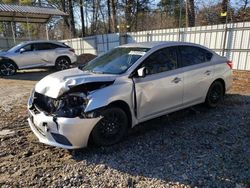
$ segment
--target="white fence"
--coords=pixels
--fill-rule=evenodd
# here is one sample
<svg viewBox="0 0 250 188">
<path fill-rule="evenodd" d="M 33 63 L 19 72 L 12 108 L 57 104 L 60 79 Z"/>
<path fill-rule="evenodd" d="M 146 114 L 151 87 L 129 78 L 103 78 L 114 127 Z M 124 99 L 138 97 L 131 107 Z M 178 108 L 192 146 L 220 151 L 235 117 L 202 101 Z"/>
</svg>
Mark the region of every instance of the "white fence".
<svg viewBox="0 0 250 188">
<path fill-rule="evenodd" d="M 64 41 L 75 49 L 77 54 L 90 53 L 99 55 L 101 53 L 105 52 L 110 49 L 121 44 L 128 43 L 138 42 L 159 41 L 176 41 L 191 42 L 203 45 L 213 50 L 222 55 L 223 54 L 234 62 L 233 68 L 240 70 L 250 70 L 250 22 L 244 22 L 240 23 L 233 23 L 225 25 L 226 24 L 216 25 L 185 28 L 153 30 L 149 31 L 133 32 L 121 36 L 117 33 L 113 34 L 98 35 L 89 37 L 64 40 Z"/>
<path fill-rule="evenodd" d="M 83 38 L 77 38 L 65 40 L 62 41 L 66 43 L 71 46 L 75 49 L 77 54 L 90 53 L 98 55 L 111 49 L 121 44 L 137 42 L 162 41 L 176 41 L 191 42 L 203 45 L 213 50 L 222 55 L 224 54 L 227 58 L 233 61 L 233 68 L 240 70 L 250 70 L 250 22 L 243 22 L 241 23 L 233 23 L 225 25 L 225 24 L 218 25 L 183 28 L 154 30 L 148 31 L 133 32 L 121 35 L 117 33 L 92 36 Z M 14 41 L 10 38 L 0 38 L 0 49 L 5 49 L 14 45 Z M 16 44 L 23 41 L 26 39 L 16 39 Z"/>
</svg>

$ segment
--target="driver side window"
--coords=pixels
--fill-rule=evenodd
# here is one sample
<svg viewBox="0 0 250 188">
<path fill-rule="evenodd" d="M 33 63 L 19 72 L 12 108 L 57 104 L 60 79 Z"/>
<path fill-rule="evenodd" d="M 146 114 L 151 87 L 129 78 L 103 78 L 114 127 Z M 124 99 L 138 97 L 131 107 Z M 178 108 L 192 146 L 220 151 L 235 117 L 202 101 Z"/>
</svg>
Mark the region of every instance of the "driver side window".
<svg viewBox="0 0 250 188">
<path fill-rule="evenodd" d="M 148 71 L 147 75 L 150 75 L 159 73 L 176 69 L 177 67 L 177 54 L 175 48 L 171 47 L 166 48 L 162 49 L 161 49 L 155 52 L 148 57 L 143 63 L 141 67 L 146 67 Z"/>
<path fill-rule="evenodd" d="M 33 45 L 31 44 L 30 44 L 23 46 L 20 50 L 19 48 L 19 52 L 21 49 L 24 49 L 24 52 L 28 52 L 33 51 Z"/>
</svg>

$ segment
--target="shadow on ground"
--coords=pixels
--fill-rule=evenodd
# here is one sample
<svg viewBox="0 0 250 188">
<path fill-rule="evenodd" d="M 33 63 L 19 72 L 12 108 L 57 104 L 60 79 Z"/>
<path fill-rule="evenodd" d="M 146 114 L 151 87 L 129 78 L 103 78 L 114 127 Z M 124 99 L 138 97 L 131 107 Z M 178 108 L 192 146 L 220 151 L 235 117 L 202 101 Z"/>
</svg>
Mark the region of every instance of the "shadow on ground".
<svg viewBox="0 0 250 188">
<path fill-rule="evenodd" d="M 244 96 L 235 94 L 231 94 L 226 97 L 222 105 L 215 109 L 208 109 L 202 105 L 200 105 L 173 113 L 141 124 L 133 129 L 126 140 L 119 144 L 110 147 L 100 148 L 90 148 L 81 150 L 77 150 L 72 153 L 73 160 L 79 161 L 87 161 L 87 163 L 97 165 L 105 165 L 105 168 L 111 168 L 124 173 L 127 173 L 133 176 L 142 176 L 168 182 L 180 182 L 187 185 L 196 186 L 234 187 L 237 183 L 241 183 L 249 185 L 250 171 L 250 139 L 249 135 L 250 131 L 250 96 Z"/>
<path fill-rule="evenodd" d="M 42 79 L 44 77 L 55 72 L 58 72 L 54 69 L 56 68 L 43 68 L 39 69 L 35 69 L 23 70 L 17 72 L 16 75 L 10 76 L 4 76 L 4 77 L 0 75 L 0 78 L 8 80 L 21 80 L 34 81 L 38 81 Z M 81 65 L 83 65 L 79 63 L 75 63 L 71 68 L 77 67 Z"/>
<path fill-rule="evenodd" d="M 48 69 L 43 68 L 45 69 L 36 69 L 26 70 L 18 71 L 16 75 L 10 76 L 1 77 L 2 79 L 11 80 L 21 80 L 34 81 L 38 81 L 42 79 L 44 77 L 50 74 L 55 72 L 55 70 L 51 68 L 52 69 L 46 68 Z"/>
</svg>

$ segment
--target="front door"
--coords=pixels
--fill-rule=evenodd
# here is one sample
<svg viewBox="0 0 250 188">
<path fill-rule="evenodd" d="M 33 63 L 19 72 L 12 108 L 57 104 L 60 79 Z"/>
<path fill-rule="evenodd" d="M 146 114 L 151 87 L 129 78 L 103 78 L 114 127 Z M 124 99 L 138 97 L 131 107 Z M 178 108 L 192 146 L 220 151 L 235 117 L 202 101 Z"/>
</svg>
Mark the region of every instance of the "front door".
<svg viewBox="0 0 250 188">
<path fill-rule="evenodd" d="M 54 60 L 56 55 L 55 53 L 55 49 L 53 49 L 51 44 L 49 43 L 37 43 L 35 44 L 34 45 L 34 52 L 36 55 L 38 59 L 39 63 L 40 63 L 44 66 L 54 65 L 52 64 L 54 63 L 53 60 Z"/>
<path fill-rule="evenodd" d="M 148 72 L 145 77 L 134 78 L 135 84 L 136 95 L 137 103 L 137 116 L 140 121 L 149 119 L 160 115 L 177 108 L 182 105 L 183 89 L 183 73 L 179 72 L 177 60 L 177 53 L 175 47 L 167 47 L 159 50 L 150 55 L 139 67 L 140 68 L 145 66 Z"/>
<path fill-rule="evenodd" d="M 15 52 L 15 56 L 13 56 L 13 60 L 18 63 L 18 65 L 20 69 L 25 68 L 32 67 L 36 62 L 37 64 L 37 58 L 35 54 L 34 53 L 33 48 L 33 44 L 28 44 L 24 46 Z"/>
</svg>

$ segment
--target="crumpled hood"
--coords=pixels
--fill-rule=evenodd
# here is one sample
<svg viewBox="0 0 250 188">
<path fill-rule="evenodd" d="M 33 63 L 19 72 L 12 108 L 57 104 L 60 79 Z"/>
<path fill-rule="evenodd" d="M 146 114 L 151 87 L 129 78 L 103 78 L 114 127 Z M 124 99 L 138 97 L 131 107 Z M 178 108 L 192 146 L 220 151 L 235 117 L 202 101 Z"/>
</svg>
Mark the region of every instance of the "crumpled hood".
<svg viewBox="0 0 250 188">
<path fill-rule="evenodd" d="M 70 69 L 54 73 L 49 75 L 45 77 L 36 84 L 35 89 L 36 92 L 40 93 L 52 98 L 56 98 L 64 93 L 70 89 L 70 88 L 81 84 L 93 82 L 97 82 L 114 81 L 117 77 L 116 75 L 104 74 L 96 74 L 88 72 L 84 72 L 81 70 L 77 68 L 72 68 L 74 69 Z"/>
</svg>

